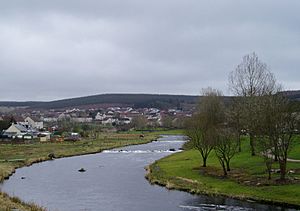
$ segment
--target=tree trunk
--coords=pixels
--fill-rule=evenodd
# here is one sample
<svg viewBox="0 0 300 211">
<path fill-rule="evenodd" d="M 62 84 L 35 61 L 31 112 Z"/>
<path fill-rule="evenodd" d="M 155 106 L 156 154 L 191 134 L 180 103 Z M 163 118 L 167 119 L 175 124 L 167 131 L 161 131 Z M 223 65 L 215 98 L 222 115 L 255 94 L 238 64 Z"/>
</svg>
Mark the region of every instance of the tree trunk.
<svg viewBox="0 0 300 211">
<path fill-rule="evenodd" d="M 229 161 L 226 161 L 226 165 L 227 171 L 230 171 L 230 168 Z"/>
<path fill-rule="evenodd" d="M 278 159 L 278 148 L 277 144 L 273 144 L 275 145 L 274 150 L 275 150 L 274 161 L 276 161 L 277 163 Z"/>
<path fill-rule="evenodd" d="M 241 137 L 240 139 L 241 136 L 239 132 L 238 135 L 238 151 L 241 152 L 242 151 L 241 148 Z"/>
<path fill-rule="evenodd" d="M 206 167 L 207 165 L 206 166 L 207 158 L 205 155 L 203 158 L 203 165 L 201 166 Z"/>
<path fill-rule="evenodd" d="M 272 165 L 272 161 L 270 161 L 269 162 L 268 157 L 265 162 L 266 162 L 266 165 L 268 173 L 268 180 L 271 180 L 271 173 Z"/>
<path fill-rule="evenodd" d="M 280 180 L 285 180 L 286 172 L 286 161 L 285 160 L 280 160 L 279 162 L 280 168 L 280 172 L 281 176 L 280 174 Z"/>
<path fill-rule="evenodd" d="M 253 156 L 257 155 L 255 153 L 255 139 L 253 135 L 253 134 L 250 133 L 250 143 L 251 151 L 251 155 Z"/>
<path fill-rule="evenodd" d="M 224 163 L 222 163 L 223 172 L 224 176 L 227 176 L 227 171 Z"/>
</svg>

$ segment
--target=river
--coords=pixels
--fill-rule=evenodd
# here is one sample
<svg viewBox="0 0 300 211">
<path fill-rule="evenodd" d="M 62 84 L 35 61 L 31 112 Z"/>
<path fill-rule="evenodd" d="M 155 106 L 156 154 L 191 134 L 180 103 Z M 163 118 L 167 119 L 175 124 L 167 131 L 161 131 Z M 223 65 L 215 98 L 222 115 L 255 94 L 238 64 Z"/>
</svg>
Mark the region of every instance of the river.
<svg viewBox="0 0 300 211">
<path fill-rule="evenodd" d="M 110 150 L 96 154 L 65 158 L 35 164 L 29 167 L 18 168 L 15 174 L 1 184 L 1 190 L 13 196 L 16 196 L 27 202 L 33 202 L 46 208 L 50 211 L 96 211 L 100 210 L 109 211 L 155 211 L 212 210 L 293 210 L 273 206 L 219 197 L 198 196 L 183 192 L 174 190 L 167 190 L 166 188 L 155 185 L 150 185 L 144 177 L 145 173 L 144 167 L 156 160 L 175 152 L 168 150 L 174 148 L 177 152 L 184 142 L 184 136 L 164 136 L 157 141 L 147 144 L 124 147 L 119 149 Z M 78 172 L 79 168 L 84 168 L 86 172 Z"/>
</svg>

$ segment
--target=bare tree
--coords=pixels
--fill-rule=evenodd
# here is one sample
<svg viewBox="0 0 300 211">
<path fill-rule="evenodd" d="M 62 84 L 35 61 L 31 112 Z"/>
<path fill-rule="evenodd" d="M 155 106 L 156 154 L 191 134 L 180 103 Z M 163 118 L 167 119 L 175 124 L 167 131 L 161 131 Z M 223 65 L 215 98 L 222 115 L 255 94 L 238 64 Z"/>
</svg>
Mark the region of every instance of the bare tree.
<svg viewBox="0 0 300 211">
<path fill-rule="evenodd" d="M 172 128 L 173 127 L 173 123 L 174 117 L 173 117 L 169 115 L 164 115 L 162 119 L 162 126 L 166 128 Z"/>
<path fill-rule="evenodd" d="M 202 166 L 205 167 L 207 166 L 207 159 L 209 155 L 213 148 L 213 147 L 210 134 L 211 133 L 213 132 L 209 129 L 204 128 L 202 123 L 201 121 L 201 117 L 197 114 L 190 118 L 192 119 L 187 120 L 187 124 L 186 128 L 185 133 L 190 139 L 192 143 L 193 147 L 194 147 L 199 151 L 202 158 Z"/>
<path fill-rule="evenodd" d="M 265 134 L 260 134 L 262 135 L 258 135 L 258 137 L 257 137 L 259 141 L 258 147 L 264 159 L 264 160 L 268 174 L 268 178 L 269 180 L 271 179 L 272 167 L 273 162 L 274 164 L 274 159 L 272 151 L 274 144 L 274 143 L 269 137 L 264 135 Z"/>
<path fill-rule="evenodd" d="M 259 142 L 262 147 L 261 150 L 265 158 L 267 169 L 270 170 L 270 165 L 272 161 L 269 159 L 274 159 L 274 161 L 278 161 L 280 168 L 281 176 L 281 180 L 285 180 L 286 171 L 287 167 L 286 168 L 287 163 L 288 153 L 292 146 L 292 143 L 294 139 L 295 128 L 296 122 L 296 117 L 292 105 L 288 99 L 283 96 L 279 94 L 273 94 L 263 96 L 260 100 L 261 101 L 260 118 L 260 136 L 262 137 Z M 269 179 L 271 178 L 270 171 L 269 172 Z"/>
<path fill-rule="evenodd" d="M 135 128 L 137 130 L 142 130 L 146 128 L 148 123 L 147 118 L 145 116 L 141 115 L 137 116 L 132 119 L 131 126 Z"/>
<path fill-rule="evenodd" d="M 292 142 L 294 141 L 294 137 L 296 121 L 296 117 L 294 113 L 290 103 L 287 99 L 279 95 L 277 95 L 272 98 L 275 105 L 273 110 L 278 114 L 274 118 L 273 125 L 274 135 L 273 139 L 274 143 L 274 147 L 276 150 L 275 155 L 277 156 L 279 165 L 280 166 L 281 180 L 285 180 L 286 173 L 287 169 L 287 163 L 288 153 L 292 146 Z"/>
<path fill-rule="evenodd" d="M 235 71 L 231 72 L 229 76 L 229 86 L 231 91 L 234 95 L 242 97 L 243 111 L 243 116 L 246 128 L 249 134 L 250 138 L 251 154 L 255 156 L 255 130 L 257 129 L 257 125 L 258 119 L 256 119 L 257 101 L 257 96 L 262 96 L 266 94 L 273 93 L 276 89 L 276 82 L 272 73 L 268 69 L 266 64 L 261 61 L 255 53 L 253 53 L 248 55 L 244 56 L 242 62 L 236 67 Z"/>
<path fill-rule="evenodd" d="M 222 99 L 221 98 L 222 94 L 217 90 L 211 88 L 207 88 L 202 91 L 203 96 L 199 104 L 198 113 L 194 114 L 190 121 L 188 121 L 186 128 L 186 134 L 192 142 L 194 147 L 199 150 L 202 157 L 203 164 L 204 168 L 206 165 L 207 159 L 213 147 L 214 140 L 216 139 L 216 131 L 220 123 L 223 122 L 224 114 Z"/>
<path fill-rule="evenodd" d="M 224 175 L 225 177 L 228 173 L 227 172 L 231 170 L 230 167 L 230 162 L 234 155 L 236 154 L 238 146 L 238 142 L 236 140 L 237 136 L 236 132 L 229 128 L 223 127 L 225 128 L 219 128 L 217 133 L 218 133 L 217 137 L 214 144 L 214 150 L 219 161 L 222 167 Z"/>
<path fill-rule="evenodd" d="M 238 149 L 240 153 L 242 151 L 241 146 L 241 137 L 243 128 L 242 109 L 242 105 L 240 101 L 240 97 L 237 97 L 233 99 L 231 103 L 228 107 L 227 112 L 227 122 L 229 126 L 230 127 L 235 130 L 235 132 L 237 136 Z"/>
</svg>

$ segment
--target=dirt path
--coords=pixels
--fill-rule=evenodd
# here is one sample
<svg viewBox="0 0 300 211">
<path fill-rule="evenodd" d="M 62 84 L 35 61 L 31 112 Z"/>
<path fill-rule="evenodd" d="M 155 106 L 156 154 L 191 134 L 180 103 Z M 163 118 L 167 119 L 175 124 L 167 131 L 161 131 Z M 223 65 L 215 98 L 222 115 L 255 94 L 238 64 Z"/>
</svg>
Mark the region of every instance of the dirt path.
<svg viewBox="0 0 300 211">
<path fill-rule="evenodd" d="M 287 158 L 287 162 L 289 162 L 300 163 L 300 160 Z M 270 154 L 268 154 L 269 159 L 270 158 L 273 158 L 273 160 L 275 156 Z"/>
</svg>

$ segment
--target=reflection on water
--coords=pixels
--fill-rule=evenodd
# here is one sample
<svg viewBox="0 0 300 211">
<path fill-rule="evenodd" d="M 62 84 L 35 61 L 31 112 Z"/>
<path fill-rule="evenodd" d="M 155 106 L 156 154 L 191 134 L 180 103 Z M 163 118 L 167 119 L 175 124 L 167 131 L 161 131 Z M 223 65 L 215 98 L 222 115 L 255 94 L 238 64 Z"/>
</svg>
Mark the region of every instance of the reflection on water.
<svg viewBox="0 0 300 211">
<path fill-rule="evenodd" d="M 157 141 L 148 144 L 131 146 L 113 150 L 108 150 L 97 154 L 66 158 L 35 164 L 30 167 L 25 167 L 17 170 L 15 174 L 1 185 L 1 189 L 11 195 L 15 195 L 28 202 L 34 202 L 45 207 L 52 211 L 100 210 L 129 211 L 146 211 L 161 210 L 165 211 L 200 210 L 286 210 L 282 208 L 218 197 L 197 196 L 174 190 L 170 191 L 162 187 L 154 185 L 150 185 L 144 177 L 145 173 L 144 167 L 158 159 L 180 150 L 184 140 L 184 136 L 165 136 Z M 85 168 L 86 172 L 77 172 L 80 168 Z"/>
</svg>

